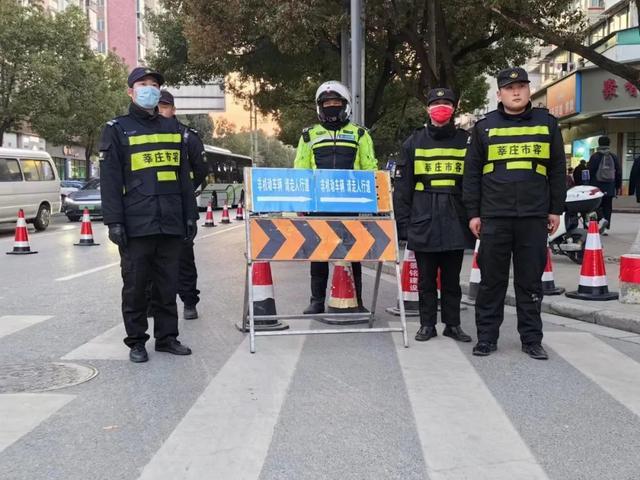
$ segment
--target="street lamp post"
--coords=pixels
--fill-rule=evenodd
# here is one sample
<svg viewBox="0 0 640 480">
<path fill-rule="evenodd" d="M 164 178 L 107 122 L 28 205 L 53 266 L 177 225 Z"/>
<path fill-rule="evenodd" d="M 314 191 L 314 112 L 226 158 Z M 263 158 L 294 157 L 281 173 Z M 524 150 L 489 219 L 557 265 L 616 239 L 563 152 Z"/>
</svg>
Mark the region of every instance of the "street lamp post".
<svg viewBox="0 0 640 480">
<path fill-rule="evenodd" d="M 364 48 L 363 25 L 364 21 L 363 4 L 363 0 L 351 0 L 351 16 L 350 14 L 351 25 L 351 89 L 353 108 L 353 119 L 355 123 L 364 125 L 364 58 Z"/>
</svg>

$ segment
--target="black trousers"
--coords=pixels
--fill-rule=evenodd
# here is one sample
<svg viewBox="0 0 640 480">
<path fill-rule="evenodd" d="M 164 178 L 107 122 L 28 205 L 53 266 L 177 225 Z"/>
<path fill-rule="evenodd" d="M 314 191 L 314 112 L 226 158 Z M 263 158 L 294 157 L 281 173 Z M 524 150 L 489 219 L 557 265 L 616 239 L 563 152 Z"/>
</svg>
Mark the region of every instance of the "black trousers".
<svg viewBox="0 0 640 480">
<path fill-rule="evenodd" d="M 605 218 L 609 224 L 608 228 L 611 228 L 611 221 L 613 205 L 613 196 L 605 194 L 602 198 L 601 204 L 597 212 L 600 219 Z"/>
<path fill-rule="evenodd" d="M 178 293 L 183 303 L 187 306 L 195 306 L 199 301 L 199 295 L 200 291 L 197 288 L 197 281 L 198 275 L 194 255 L 194 245 L 193 241 L 189 242 L 184 241 L 182 244 L 180 255 L 179 268 L 179 274 Z"/>
<path fill-rule="evenodd" d="M 119 248 L 121 259 L 121 271 L 123 280 L 122 299 L 122 312 L 127 336 L 124 340 L 125 344 L 131 347 L 138 343 L 145 343 L 149 338 L 147 316 L 147 289 L 150 282 L 154 284 L 154 337 L 159 343 L 178 336 L 178 321 L 176 299 L 180 251 L 182 239 L 176 236 L 156 235 L 145 237 L 129 238 L 127 246 Z"/>
<path fill-rule="evenodd" d="M 311 262 L 310 270 L 311 274 L 311 284 L 312 302 L 324 302 L 325 300 L 329 274 L 329 262 Z M 358 262 L 352 262 L 352 266 L 357 299 L 359 306 L 362 306 L 362 275 L 361 264 Z"/>
<path fill-rule="evenodd" d="M 460 306 L 462 294 L 460 284 L 460 274 L 465 250 L 454 250 L 443 252 L 415 252 L 418 269 L 419 309 L 421 326 L 435 326 L 437 322 L 438 299 L 437 294 L 437 273 L 440 268 L 441 286 L 441 319 L 444 324 L 454 326 L 460 326 Z"/>
<path fill-rule="evenodd" d="M 483 218 L 482 223 L 478 262 L 481 273 L 481 280 L 475 304 L 475 312 L 478 341 L 497 342 L 499 335 L 499 329 L 504 319 L 504 300 L 509 280 L 509 269 L 513 253 L 514 280 L 517 308 L 517 327 L 523 344 L 540 342 L 543 336 L 541 319 L 542 285 L 541 279 L 546 262 L 547 234 L 547 218 L 527 217 L 525 218 Z"/>
</svg>

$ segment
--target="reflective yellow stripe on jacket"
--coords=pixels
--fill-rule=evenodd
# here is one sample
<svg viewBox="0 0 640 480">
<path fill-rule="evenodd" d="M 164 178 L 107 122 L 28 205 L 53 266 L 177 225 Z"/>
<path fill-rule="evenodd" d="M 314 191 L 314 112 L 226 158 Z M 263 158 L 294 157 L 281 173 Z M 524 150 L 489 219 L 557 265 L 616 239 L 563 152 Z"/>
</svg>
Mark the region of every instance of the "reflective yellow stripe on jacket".
<svg viewBox="0 0 640 480">
<path fill-rule="evenodd" d="M 489 128 L 488 135 L 490 142 L 488 148 L 487 163 L 483 168 L 483 174 L 488 174 L 496 171 L 495 162 L 503 162 L 507 170 L 533 170 L 537 173 L 546 176 L 547 168 L 542 162 L 548 161 L 550 157 L 549 129 L 548 125 L 534 125 L 532 126 L 506 127 Z M 514 137 L 520 137 L 523 141 L 515 141 Z"/>
<path fill-rule="evenodd" d="M 416 148 L 414 158 L 414 175 L 421 176 L 421 180 L 415 183 L 415 191 L 425 191 L 425 182 L 431 187 L 455 187 L 457 183 L 456 179 L 460 179 L 464 172 L 464 158 L 466 154 L 466 148 Z"/>
</svg>

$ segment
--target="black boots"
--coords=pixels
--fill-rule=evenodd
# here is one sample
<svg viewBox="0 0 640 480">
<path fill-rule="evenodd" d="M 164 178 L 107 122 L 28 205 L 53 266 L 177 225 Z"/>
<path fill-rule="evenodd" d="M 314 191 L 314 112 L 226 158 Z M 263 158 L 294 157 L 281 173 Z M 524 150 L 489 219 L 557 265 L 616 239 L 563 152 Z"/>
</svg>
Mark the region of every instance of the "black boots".
<svg viewBox="0 0 640 480">
<path fill-rule="evenodd" d="M 454 326 L 446 325 L 446 326 L 442 334 L 455 340 L 461 342 L 471 342 L 471 337 L 463 331 L 460 326 Z"/>
<path fill-rule="evenodd" d="M 174 355 L 191 355 L 192 352 L 190 348 L 183 345 L 175 338 L 170 338 L 160 343 L 156 342 L 155 346 L 155 350 L 159 352 L 165 352 L 170 353 Z"/>
<path fill-rule="evenodd" d="M 437 336 L 436 326 L 421 326 L 416 335 L 415 338 L 416 341 L 427 341 L 432 338 Z"/>
<path fill-rule="evenodd" d="M 198 314 L 197 310 L 195 306 L 189 306 L 185 305 L 183 311 L 183 318 L 186 320 L 193 320 L 198 318 Z"/>
<path fill-rule="evenodd" d="M 131 362 L 138 363 L 142 363 L 148 361 L 148 355 L 144 343 L 139 343 L 132 346 L 129 353 L 129 357 Z"/>
<path fill-rule="evenodd" d="M 303 314 L 320 314 L 325 312 L 325 299 L 321 298 L 311 297 L 310 300 L 310 304 L 304 309 Z"/>
<path fill-rule="evenodd" d="M 488 356 L 493 352 L 497 350 L 497 344 L 489 342 L 479 341 L 473 349 L 472 354 L 476 356 Z"/>
<path fill-rule="evenodd" d="M 530 356 L 531 358 L 539 360 L 548 360 L 548 355 L 547 353 L 540 343 L 532 343 L 528 344 L 522 344 L 522 351 Z"/>
</svg>

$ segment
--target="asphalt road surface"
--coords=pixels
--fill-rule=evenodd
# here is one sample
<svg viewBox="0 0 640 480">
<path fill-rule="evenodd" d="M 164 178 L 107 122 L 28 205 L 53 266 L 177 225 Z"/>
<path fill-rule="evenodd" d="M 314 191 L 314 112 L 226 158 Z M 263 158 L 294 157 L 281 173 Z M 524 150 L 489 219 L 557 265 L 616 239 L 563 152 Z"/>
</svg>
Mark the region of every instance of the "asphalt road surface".
<svg viewBox="0 0 640 480">
<path fill-rule="evenodd" d="M 235 328 L 242 311 L 244 263 L 244 230 L 240 222 L 199 231 L 196 249 L 202 295 L 199 320 L 180 321 L 181 341 L 193 348 L 193 356 L 179 357 L 153 351 L 153 341 L 148 342 L 150 361 L 144 365 L 129 363 L 120 311 L 121 282 L 117 249 L 107 239 L 105 226 L 93 224 L 98 247 L 76 248 L 80 226 L 58 219 L 44 234 L 31 232 L 31 245 L 38 255 L 0 257 L 0 474 L 2 480 L 194 479 L 231 480 L 373 479 L 490 480 L 638 480 L 640 473 L 640 336 L 552 316 L 545 316 L 545 342 L 551 357 L 548 362 L 532 360 L 520 351 L 513 308 L 507 310 L 497 353 L 485 359 L 471 356 L 472 344 L 460 344 L 441 336 L 423 344 L 411 340 L 409 349 L 403 348 L 400 334 L 315 335 L 257 339 L 257 353 L 249 354 L 248 338 Z M 278 313 L 298 313 L 309 301 L 307 264 L 276 264 L 273 268 Z M 397 324 L 399 319 L 384 312 L 384 307 L 396 304 L 393 278 L 383 276 L 377 325 Z M 462 312 L 464 329 L 475 337 L 472 307 Z M 326 328 L 321 322 L 295 319 L 291 328 Z M 0 233 L 0 250 L 12 249 L 12 229 Z M 373 279 L 367 269 L 365 299 L 370 301 Z M 414 318 L 410 323 L 410 339 L 418 328 Z"/>
</svg>

